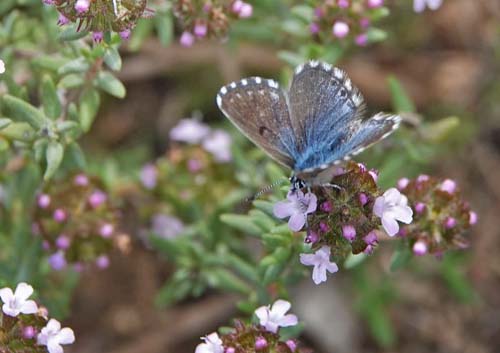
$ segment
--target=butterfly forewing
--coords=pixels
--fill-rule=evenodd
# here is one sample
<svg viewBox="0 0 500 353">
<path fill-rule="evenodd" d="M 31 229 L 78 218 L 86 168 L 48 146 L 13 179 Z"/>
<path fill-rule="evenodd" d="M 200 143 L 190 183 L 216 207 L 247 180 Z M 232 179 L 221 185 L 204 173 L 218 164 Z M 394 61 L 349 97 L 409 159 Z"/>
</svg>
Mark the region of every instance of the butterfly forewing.
<svg viewBox="0 0 500 353">
<path fill-rule="evenodd" d="M 251 77 L 222 87 L 217 96 L 217 104 L 222 111 L 248 138 L 265 151 L 273 158 L 279 162 L 291 168 L 294 163 L 293 157 L 296 143 L 291 123 L 285 94 L 280 88 L 277 82 L 257 77 Z"/>
</svg>

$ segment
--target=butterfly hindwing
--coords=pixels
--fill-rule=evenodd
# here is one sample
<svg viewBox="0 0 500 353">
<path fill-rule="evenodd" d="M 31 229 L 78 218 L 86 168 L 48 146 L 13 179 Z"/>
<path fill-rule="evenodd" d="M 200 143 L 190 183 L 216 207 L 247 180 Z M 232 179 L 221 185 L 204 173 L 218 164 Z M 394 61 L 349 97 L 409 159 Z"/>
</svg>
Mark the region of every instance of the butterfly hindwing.
<svg viewBox="0 0 500 353">
<path fill-rule="evenodd" d="M 217 104 L 224 114 L 253 142 L 261 148 L 277 161 L 291 168 L 294 162 L 293 156 L 296 143 L 290 120 L 290 116 L 284 92 L 280 88 L 277 82 L 259 77 L 251 77 L 232 83 L 221 88 L 217 97 Z"/>
</svg>

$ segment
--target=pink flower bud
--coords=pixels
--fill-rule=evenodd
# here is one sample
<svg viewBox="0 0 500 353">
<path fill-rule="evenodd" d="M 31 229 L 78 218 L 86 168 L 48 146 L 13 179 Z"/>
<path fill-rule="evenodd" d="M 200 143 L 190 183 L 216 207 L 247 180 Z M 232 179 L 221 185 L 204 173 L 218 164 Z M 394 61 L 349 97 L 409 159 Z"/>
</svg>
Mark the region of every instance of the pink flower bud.
<svg viewBox="0 0 500 353">
<path fill-rule="evenodd" d="M 454 181 L 450 179 L 447 179 L 443 181 L 443 182 L 439 187 L 441 191 L 448 192 L 446 193 L 453 194 L 455 191 L 457 186 L 455 181 Z"/>
<path fill-rule="evenodd" d="M 368 0 L 367 3 L 369 8 L 378 8 L 383 6 L 384 2 L 384 0 Z"/>
<path fill-rule="evenodd" d="M 106 223 L 102 225 L 99 230 L 100 235 L 104 238 L 108 238 L 111 237 L 114 231 L 114 227 L 113 225 L 109 223 Z"/>
<path fill-rule="evenodd" d="M 107 195 L 103 192 L 99 190 L 95 191 L 89 196 L 88 201 L 91 206 L 91 207 L 96 208 L 105 203 L 107 199 Z"/>
<path fill-rule="evenodd" d="M 321 211 L 328 213 L 332 211 L 333 209 L 333 207 L 330 201 L 324 201 L 320 206 Z"/>
<path fill-rule="evenodd" d="M 80 14 L 84 13 L 88 11 L 90 7 L 90 0 L 77 0 L 75 4 L 75 9 L 78 14 Z"/>
<path fill-rule="evenodd" d="M 103 41 L 104 36 L 103 32 L 97 31 L 95 32 L 93 32 L 92 35 L 93 40 L 95 43 L 99 43 Z"/>
<path fill-rule="evenodd" d="M 469 224 L 471 225 L 475 225 L 477 223 L 478 217 L 476 212 L 472 211 L 470 211 L 469 214 Z"/>
<path fill-rule="evenodd" d="M 62 14 L 59 14 L 59 16 L 57 24 L 60 26 L 61 26 L 65 25 L 69 23 L 69 19 Z"/>
<path fill-rule="evenodd" d="M 361 33 L 363 34 L 360 34 L 355 37 L 355 41 L 356 45 L 360 46 L 361 47 L 366 46 L 368 43 L 368 35 L 365 33 Z"/>
<path fill-rule="evenodd" d="M 339 8 L 343 8 L 344 9 L 349 7 L 350 5 L 349 0 L 338 0 L 337 3 L 337 4 Z"/>
<path fill-rule="evenodd" d="M 421 240 L 418 240 L 413 246 L 412 251 L 413 249 L 413 253 L 417 256 L 420 256 L 425 255 L 428 251 L 428 247 L 425 241 Z"/>
<path fill-rule="evenodd" d="M 426 207 L 426 205 L 425 204 L 421 202 L 417 202 L 415 205 L 415 212 L 419 214 L 421 214 L 425 211 Z"/>
<path fill-rule="evenodd" d="M 191 47 L 194 43 L 195 40 L 194 35 L 187 31 L 184 31 L 181 36 L 179 41 L 182 46 L 187 47 Z"/>
<path fill-rule="evenodd" d="M 200 160 L 192 158 L 188 160 L 187 165 L 188 169 L 191 173 L 195 173 L 200 171 L 201 170 L 203 166 Z"/>
<path fill-rule="evenodd" d="M 356 231 L 354 227 L 351 225 L 343 225 L 342 228 L 342 234 L 344 238 L 351 242 L 355 239 L 356 235 Z"/>
<path fill-rule="evenodd" d="M 319 33 L 320 29 L 320 28 L 319 24 L 318 24 L 314 22 L 310 24 L 309 29 L 311 33 L 311 34 L 315 34 Z"/>
<path fill-rule="evenodd" d="M 422 174 L 423 175 L 419 175 L 416 180 L 419 183 L 421 183 L 425 182 L 429 180 L 429 176 L 428 175 Z"/>
<path fill-rule="evenodd" d="M 25 326 L 22 331 L 22 335 L 24 339 L 31 339 L 35 337 L 37 333 L 37 330 L 32 326 Z"/>
<path fill-rule="evenodd" d="M 66 212 L 62 209 L 59 208 L 55 210 L 53 214 L 53 218 L 56 222 L 60 223 L 64 222 L 67 218 L 67 216 Z"/>
<path fill-rule="evenodd" d="M 225 353 L 234 353 L 236 352 L 235 348 L 231 347 L 229 347 L 225 349 Z"/>
<path fill-rule="evenodd" d="M 368 202 L 368 196 L 364 193 L 360 193 L 358 197 L 360 202 L 361 206 L 365 206 Z"/>
<path fill-rule="evenodd" d="M 194 28 L 194 32 L 195 36 L 201 38 L 206 36 L 208 31 L 207 24 L 205 23 L 197 23 Z"/>
<path fill-rule="evenodd" d="M 333 26 L 332 28 L 332 32 L 334 36 L 340 39 L 344 38 L 345 37 L 349 34 L 349 27 L 347 23 L 342 21 L 336 21 Z"/>
<path fill-rule="evenodd" d="M 86 186 L 89 184 L 89 180 L 87 176 L 84 174 L 79 174 L 75 176 L 74 180 L 74 184 L 78 186 Z"/>
<path fill-rule="evenodd" d="M 319 238 L 318 234 L 314 231 L 310 230 L 307 234 L 305 239 L 304 242 L 308 244 L 312 244 L 316 243 L 319 239 Z"/>
<path fill-rule="evenodd" d="M 253 6 L 247 3 L 243 3 L 243 4 L 239 13 L 239 17 L 242 18 L 247 18 L 253 15 Z"/>
<path fill-rule="evenodd" d="M 372 177 L 375 183 L 378 181 L 378 171 L 374 169 L 369 170 L 368 172 Z"/>
<path fill-rule="evenodd" d="M 445 221 L 445 228 L 450 229 L 456 226 L 457 222 L 455 218 L 451 217 L 448 217 Z"/>
<path fill-rule="evenodd" d="M 374 245 L 378 243 L 378 238 L 375 232 L 373 231 L 369 232 L 363 239 L 364 240 L 366 244 L 370 245 Z"/>
<path fill-rule="evenodd" d="M 365 29 L 369 27 L 371 23 L 370 24 L 370 19 L 366 17 L 364 17 L 359 20 L 359 25 L 360 23 L 361 28 Z"/>
<path fill-rule="evenodd" d="M 131 30 L 130 29 L 126 29 L 124 30 L 120 32 L 119 31 L 119 35 L 123 40 L 127 40 L 129 39 L 131 34 Z"/>
<path fill-rule="evenodd" d="M 101 269 L 105 269 L 105 268 L 109 267 L 110 261 L 108 256 L 106 255 L 101 255 L 96 259 L 96 263 L 97 267 Z"/>
<path fill-rule="evenodd" d="M 56 240 L 56 245 L 58 249 L 64 250 L 68 249 L 70 246 L 71 242 L 70 238 L 63 234 L 61 234 Z"/>
<path fill-rule="evenodd" d="M 326 233 L 330 230 L 330 229 L 327 223 L 322 221 L 319 223 L 319 227 L 321 231 L 321 232 Z"/>
<path fill-rule="evenodd" d="M 263 337 L 258 337 L 255 342 L 255 349 L 257 350 L 261 350 L 267 348 L 268 344 L 267 340 Z"/>
<path fill-rule="evenodd" d="M 367 170 L 366 166 L 362 163 L 359 163 L 357 164 L 361 172 L 366 172 Z"/>
<path fill-rule="evenodd" d="M 244 3 L 242 0 L 238 0 L 234 1 L 231 8 L 233 12 L 238 14 L 240 13 Z"/>
<path fill-rule="evenodd" d="M 408 178 L 402 178 L 398 180 L 397 184 L 397 188 L 401 191 L 405 189 L 408 185 L 410 181 Z"/>
<path fill-rule="evenodd" d="M 294 340 L 290 339 L 285 342 L 288 347 L 292 353 L 294 353 L 295 352 L 297 348 L 297 344 Z"/>
<path fill-rule="evenodd" d="M 50 204 L 51 203 L 51 199 L 49 195 L 45 194 L 42 194 L 38 196 L 38 200 L 37 203 L 39 207 L 43 209 L 47 208 Z"/>
</svg>

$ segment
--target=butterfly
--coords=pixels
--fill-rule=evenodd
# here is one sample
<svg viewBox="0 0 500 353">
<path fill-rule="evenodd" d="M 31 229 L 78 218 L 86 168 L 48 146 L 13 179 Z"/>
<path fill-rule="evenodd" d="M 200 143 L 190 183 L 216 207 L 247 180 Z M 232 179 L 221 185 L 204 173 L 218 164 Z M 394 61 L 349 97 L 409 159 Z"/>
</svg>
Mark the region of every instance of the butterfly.
<svg viewBox="0 0 500 353">
<path fill-rule="evenodd" d="M 252 77 L 233 82 L 221 88 L 216 99 L 218 107 L 231 122 L 246 136 L 275 160 L 293 171 L 291 179 L 292 190 L 323 183 L 332 177 L 336 166 L 360 153 L 373 144 L 388 136 L 398 128 L 401 120 L 400 116 L 380 113 L 370 117 L 365 117 L 366 105 L 361 94 L 343 70 L 324 62 L 310 61 L 296 68 L 288 90 L 283 90 L 276 81 L 259 77 Z"/>
</svg>

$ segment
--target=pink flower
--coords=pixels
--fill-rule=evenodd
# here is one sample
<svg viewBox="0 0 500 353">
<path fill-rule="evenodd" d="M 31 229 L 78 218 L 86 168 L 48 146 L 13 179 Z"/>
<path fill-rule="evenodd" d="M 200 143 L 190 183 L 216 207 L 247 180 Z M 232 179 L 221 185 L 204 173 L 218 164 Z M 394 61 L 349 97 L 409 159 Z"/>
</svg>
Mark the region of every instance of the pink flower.
<svg viewBox="0 0 500 353">
<path fill-rule="evenodd" d="M 103 32 L 99 31 L 95 31 L 97 32 L 93 32 L 92 35 L 93 41 L 96 43 L 100 43 L 104 39 L 104 35 Z"/>
<path fill-rule="evenodd" d="M 60 26 L 61 26 L 65 25 L 69 23 L 69 19 L 62 14 L 59 14 L 59 16 L 57 24 Z"/>
<path fill-rule="evenodd" d="M 273 212 L 276 217 L 281 219 L 289 217 L 288 224 L 291 230 L 296 231 L 300 231 L 306 223 L 307 215 L 316 211 L 317 205 L 317 197 L 312 193 L 305 194 L 300 190 L 296 192 L 288 192 L 286 201 L 280 201 L 274 205 Z"/>
<path fill-rule="evenodd" d="M 243 3 L 243 4 L 239 13 L 239 17 L 242 18 L 247 18 L 253 15 L 253 6 L 247 3 Z"/>
<path fill-rule="evenodd" d="M 342 228 L 342 234 L 344 238 L 351 242 L 355 239 L 356 235 L 356 231 L 354 227 L 351 225 L 343 225 Z"/>
<path fill-rule="evenodd" d="M 56 245 L 58 249 L 60 249 L 65 250 L 69 248 L 71 244 L 71 241 L 69 237 L 63 234 L 61 234 L 56 240 Z"/>
<path fill-rule="evenodd" d="M 190 32 L 186 31 L 184 31 L 181 36 L 179 40 L 180 44 L 184 47 L 190 47 L 194 44 L 195 38 Z"/>
<path fill-rule="evenodd" d="M 258 350 L 262 350 L 266 348 L 267 348 L 268 344 L 267 340 L 263 337 L 258 337 L 255 341 L 255 349 Z"/>
<path fill-rule="evenodd" d="M 67 266 L 67 262 L 63 251 L 58 251 L 50 256 L 48 260 L 49 264 L 52 268 L 53 270 L 58 271 L 62 270 Z"/>
<path fill-rule="evenodd" d="M 350 5 L 349 0 L 338 0 L 337 3 L 337 4 L 339 8 L 343 8 L 344 9 L 349 7 Z"/>
<path fill-rule="evenodd" d="M 75 4 L 75 9 L 78 14 L 80 14 L 84 13 L 88 11 L 90 7 L 90 0 L 77 0 Z"/>
<path fill-rule="evenodd" d="M 202 337 L 203 342 L 205 343 L 200 343 L 196 348 L 195 353 L 224 353 L 224 348 L 222 344 L 223 343 L 216 332 L 214 332 L 204 337 Z"/>
<path fill-rule="evenodd" d="M 262 306 L 255 310 L 255 314 L 259 320 L 261 326 L 265 327 L 266 330 L 270 332 L 277 333 L 279 327 L 286 327 L 293 326 L 297 325 L 298 321 L 297 316 L 292 314 L 285 314 L 290 310 L 291 306 L 290 302 L 280 299 L 275 301 L 272 306 Z"/>
<path fill-rule="evenodd" d="M 347 23 L 342 21 L 336 21 L 333 26 L 332 28 L 332 32 L 334 36 L 338 38 L 342 38 L 346 37 L 349 33 L 349 27 Z"/>
<path fill-rule="evenodd" d="M 475 225 L 477 223 L 478 217 L 477 213 L 473 211 L 470 211 L 469 214 L 469 224 L 471 225 Z"/>
<path fill-rule="evenodd" d="M 412 250 L 415 255 L 420 256 L 424 255 L 427 253 L 428 249 L 426 242 L 422 240 L 418 240 L 413 246 Z"/>
<path fill-rule="evenodd" d="M 319 33 L 320 29 L 320 28 L 319 24 L 318 24 L 314 22 L 310 24 L 309 29 L 311 33 L 311 34 L 315 34 Z"/>
<path fill-rule="evenodd" d="M 456 182 L 450 179 L 447 179 L 443 181 L 439 188 L 442 191 L 452 194 L 454 193 L 457 187 L 457 186 Z"/>
<path fill-rule="evenodd" d="M 335 262 L 330 262 L 330 256 L 331 250 L 329 246 L 323 246 L 313 254 L 300 254 L 300 261 L 303 265 L 310 266 L 314 266 L 312 276 L 313 282 L 317 285 L 327 280 L 327 272 L 334 273 L 338 271 L 338 267 Z"/>
<path fill-rule="evenodd" d="M 415 212 L 418 214 L 420 214 L 424 212 L 426 208 L 426 205 L 425 204 L 421 202 L 417 202 L 415 205 Z"/>
<path fill-rule="evenodd" d="M 232 157 L 230 148 L 232 140 L 229 134 L 222 130 L 214 130 L 211 134 L 204 138 L 202 145 L 205 150 L 211 153 L 214 157 L 216 161 L 221 162 L 226 162 L 230 161 Z"/>
<path fill-rule="evenodd" d="M 305 238 L 304 242 L 308 244 L 312 244 L 316 243 L 319 239 L 319 235 L 315 231 L 311 230 L 309 230 Z M 321 229 L 321 224 L 320 227 Z"/>
<path fill-rule="evenodd" d="M 205 23 L 197 23 L 194 28 L 194 32 L 195 36 L 201 38 L 206 36 L 207 34 L 207 29 L 208 31 L 207 24 Z"/>
<path fill-rule="evenodd" d="M 75 340 L 74 333 L 72 329 L 66 327 L 61 329 L 61 325 L 56 319 L 50 319 L 47 324 L 41 331 L 37 338 L 37 344 L 46 346 L 49 353 L 63 353 L 63 348 L 60 346 L 63 345 L 72 344 Z"/>
<path fill-rule="evenodd" d="M 383 6 L 384 2 L 384 0 L 368 0 L 367 3 L 369 8 L 378 8 Z"/>
<path fill-rule="evenodd" d="M 398 180 L 397 184 L 397 188 L 401 191 L 405 189 L 408 185 L 410 181 L 408 178 L 402 178 Z"/>
<path fill-rule="evenodd" d="M 114 226 L 112 224 L 108 223 L 104 223 L 100 228 L 99 231 L 100 235 L 104 238 L 110 238 L 113 234 L 114 230 Z"/>
<path fill-rule="evenodd" d="M 412 222 L 413 211 L 408 205 L 408 199 L 395 188 L 392 188 L 387 190 L 384 194 L 376 199 L 373 210 L 375 215 L 381 218 L 382 224 L 383 227 L 389 236 L 393 236 L 399 232 L 399 226 L 398 221 L 408 224 Z"/>
<path fill-rule="evenodd" d="M 59 208 L 55 210 L 53 214 L 53 217 L 56 222 L 60 223 L 64 222 L 67 218 L 67 212 L 62 209 Z"/>
<path fill-rule="evenodd" d="M 423 12 L 427 6 L 430 10 L 436 10 L 441 6 L 443 1 L 441 0 L 414 0 L 413 5 L 414 11 L 418 13 Z"/>
<path fill-rule="evenodd" d="M 86 186 L 89 184 L 89 180 L 87 176 L 84 174 L 79 174 L 75 176 L 74 180 L 74 184 L 80 186 Z"/>
<path fill-rule="evenodd" d="M 107 201 L 107 194 L 99 190 L 96 191 L 95 191 L 89 196 L 88 201 L 90 205 L 94 208 L 96 208 L 98 207 Z"/>
<path fill-rule="evenodd" d="M 124 30 L 120 32 L 119 31 L 119 35 L 123 40 L 127 40 L 129 39 L 131 34 L 131 30 L 130 29 L 126 29 Z"/>
<path fill-rule="evenodd" d="M 33 293 L 33 287 L 26 283 L 22 282 L 17 285 L 14 293 L 10 288 L 7 287 L 0 289 L 0 298 L 4 304 L 3 303 L 2 309 L 3 313 L 14 318 L 20 314 L 33 314 L 37 312 L 38 308 L 36 304 L 33 300 L 27 300 Z"/>
<path fill-rule="evenodd" d="M 447 217 L 444 224 L 446 229 L 450 229 L 455 227 L 457 223 L 456 219 L 452 217 Z"/>
<path fill-rule="evenodd" d="M 175 217 L 168 215 L 159 213 L 161 214 L 155 214 L 152 219 L 152 232 L 157 236 L 166 239 L 172 239 L 176 237 L 184 231 L 185 227 L 182 221 Z"/>
<path fill-rule="evenodd" d="M 361 33 L 363 34 L 360 34 L 355 37 L 355 41 L 356 45 L 360 46 L 361 47 L 366 46 L 368 43 L 368 35 L 365 33 Z"/>
<path fill-rule="evenodd" d="M 368 203 L 369 199 L 368 201 L 368 196 L 364 193 L 360 193 L 358 197 L 359 201 L 361 205 L 361 206 L 365 206 Z"/>
<path fill-rule="evenodd" d="M 101 256 L 97 257 L 96 262 L 95 262 L 98 268 L 103 269 L 109 267 L 110 261 L 108 256 L 106 255 L 99 255 Z"/>
<path fill-rule="evenodd" d="M 50 204 L 51 203 L 51 199 L 49 195 L 45 194 L 39 194 L 37 202 L 39 207 L 43 209 L 47 208 Z"/>
<path fill-rule="evenodd" d="M 171 129 L 169 136 L 171 140 L 193 144 L 199 143 L 206 137 L 210 134 L 210 128 L 205 124 L 201 122 L 196 119 L 192 118 L 193 119 L 184 119 L 180 120 L 176 126 Z"/>
</svg>

